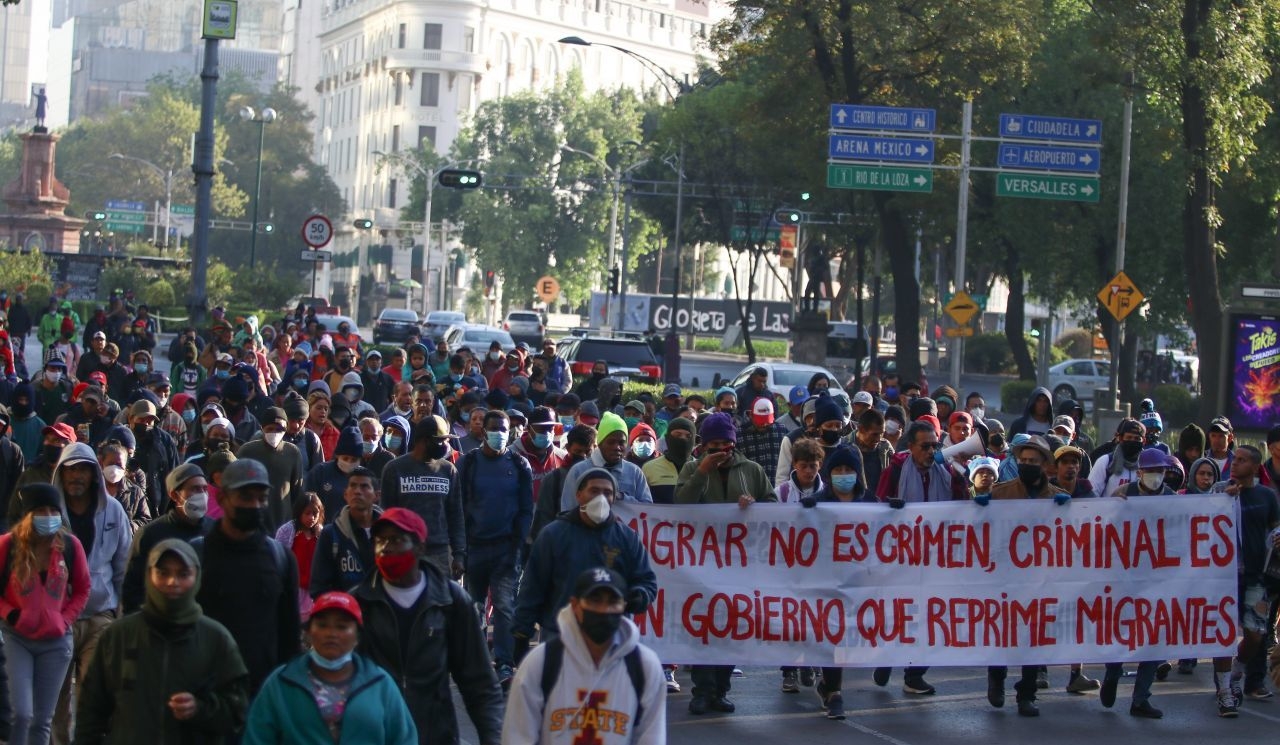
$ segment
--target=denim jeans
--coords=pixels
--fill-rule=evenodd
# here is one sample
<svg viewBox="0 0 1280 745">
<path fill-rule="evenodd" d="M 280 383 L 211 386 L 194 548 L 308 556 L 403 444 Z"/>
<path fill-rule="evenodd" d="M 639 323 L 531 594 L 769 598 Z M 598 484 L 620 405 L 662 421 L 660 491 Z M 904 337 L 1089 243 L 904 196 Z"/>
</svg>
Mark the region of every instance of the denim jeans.
<svg viewBox="0 0 1280 745">
<path fill-rule="evenodd" d="M 466 588 L 473 601 L 482 605 L 489 595 L 493 613 L 493 659 L 498 664 L 513 665 L 512 621 L 517 583 L 517 547 L 513 541 L 488 544 L 473 544 L 468 547 L 465 581 Z"/>
<path fill-rule="evenodd" d="M 27 640 L 6 628 L 3 632 L 6 650 L 6 673 L 13 684 L 11 702 L 13 710 L 9 745 L 45 745 L 49 742 L 54 711 L 72 655 L 73 639 L 70 633 L 56 639 L 44 640 Z"/>
<path fill-rule="evenodd" d="M 1131 702 L 1135 705 L 1141 705 L 1149 700 L 1151 687 L 1155 679 L 1157 668 L 1161 661 L 1147 661 L 1138 663 Z M 1113 679 L 1117 681 L 1123 674 L 1123 663 L 1109 663 L 1106 665 L 1104 680 Z"/>
</svg>

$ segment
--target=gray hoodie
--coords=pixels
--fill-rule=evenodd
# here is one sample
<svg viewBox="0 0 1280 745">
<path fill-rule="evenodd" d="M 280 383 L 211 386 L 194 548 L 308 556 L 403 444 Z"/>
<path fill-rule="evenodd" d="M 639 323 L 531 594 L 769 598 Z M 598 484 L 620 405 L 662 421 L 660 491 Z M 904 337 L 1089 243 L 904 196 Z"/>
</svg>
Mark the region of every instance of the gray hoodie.
<svg viewBox="0 0 1280 745">
<path fill-rule="evenodd" d="M 64 518 L 70 525 L 60 471 L 65 466 L 83 463 L 90 464 L 94 472 L 92 489 L 95 496 L 94 519 L 94 535 L 91 548 L 86 551 L 91 584 L 89 598 L 80 618 L 84 618 L 106 611 L 113 611 L 121 606 L 122 589 L 132 537 L 130 521 L 121 503 L 107 494 L 101 469 L 94 451 L 85 443 L 74 443 L 65 447 L 51 478 L 53 484 L 64 495 Z"/>
</svg>

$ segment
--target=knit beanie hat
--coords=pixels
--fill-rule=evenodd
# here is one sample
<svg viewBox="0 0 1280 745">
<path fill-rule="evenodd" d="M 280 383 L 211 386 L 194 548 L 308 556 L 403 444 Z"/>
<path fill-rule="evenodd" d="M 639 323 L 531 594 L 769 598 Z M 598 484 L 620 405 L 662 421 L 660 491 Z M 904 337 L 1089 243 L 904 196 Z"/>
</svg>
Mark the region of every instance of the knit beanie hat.
<svg viewBox="0 0 1280 745">
<path fill-rule="evenodd" d="M 930 415 L 936 418 L 938 413 L 936 402 L 933 399 L 925 397 L 922 397 L 911 400 L 909 407 L 909 414 L 912 421 L 917 420 L 926 415 Z"/>
<path fill-rule="evenodd" d="M 825 458 L 822 471 L 829 474 L 832 469 L 838 466 L 844 466 L 852 468 L 860 474 L 862 470 L 862 459 L 860 453 L 854 448 L 846 443 L 842 443 L 833 449 Z"/>
<path fill-rule="evenodd" d="M 725 386 L 720 388 L 715 392 L 714 401 L 718 404 L 722 397 L 727 395 L 736 396 L 736 391 L 731 387 Z"/>
<path fill-rule="evenodd" d="M 244 402 L 249 398 L 250 391 L 248 382 L 239 377 L 231 377 L 226 380 L 222 387 L 222 398 L 224 401 L 228 399 Z"/>
<path fill-rule="evenodd" d="M 642 422 L 635 425 L 631 430 L 628 437 L 628 444 L 632 444 L 639 436 L 647 434 L 656 441 L 657 437 L 655 430 L 646 423 Z"/>
<path fill-rule="evenodd" d="M 621 417 L 612 412 L 606 412 L 601 417 L 597 427 L 597 444 L 602 443 L 611 434 L 615 432 L 621 432 L 625 435 L 627 431 L 625 422 Z"/>
<path fill-rule="evenodd" d="M 363 456 L 362 437 L 359 429 L 352 427 L 348 427 L 341 431 L 338 441 L 334 450 L 334 457 L 341 456 L 359 457 Z"/>
<path fill-rule="evenodd" d="M 829 396 L 820 396 L 815 407 L 815 427 L 819 427 L 824 423 L 830 421 L 843 421 L 843 413 L 839 405 L 834 399 Z"/>
<path fill-rule="evenodd" d="M 682 417 L 678 417 L 670 420 L 667 427 L 667 432 L 669 433 L 674 430 L 681 430 L 689 432 L 691 434 L 695 434 L 694 424 L 688 419 Z"/>
<path fill-rule="evenodd" d="M 309 404 L 295 392 L 291 392 L 285 397 L 282 407 L 290 420 L 306 419 L 309 414 Z"/>
<path fill-rule="evenodd" d="M 733 443 L 737 443 L 737 428 L 731 416 L 722 412 L 707 416 L 701 427 L 701 439 L 703 443 L 719 440 L 726 440 Z"/>
</svg>

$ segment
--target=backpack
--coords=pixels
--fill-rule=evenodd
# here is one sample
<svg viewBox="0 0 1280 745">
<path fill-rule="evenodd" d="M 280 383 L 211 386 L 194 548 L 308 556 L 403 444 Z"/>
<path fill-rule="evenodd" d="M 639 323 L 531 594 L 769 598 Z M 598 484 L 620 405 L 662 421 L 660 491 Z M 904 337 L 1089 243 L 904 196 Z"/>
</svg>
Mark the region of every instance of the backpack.
<svg viewBox="0 0 1280 745">
<path fill-rule="evenodd" d="M 546 703 L 559 677 L 563 662 L 564 646 L 562 639 L 557 636 L 544 644 L 545 654 L 540 684 L 543 697 L 543 706 L 545 712 Z M 640 648 L 638 645 L 624 656 L 625 664 L 635 692 L 637 702 L 633 722 L 641 721 L 643 713 L 643 696 L 645 685 L 645 675 L 640 655 Z"/>
</svg>

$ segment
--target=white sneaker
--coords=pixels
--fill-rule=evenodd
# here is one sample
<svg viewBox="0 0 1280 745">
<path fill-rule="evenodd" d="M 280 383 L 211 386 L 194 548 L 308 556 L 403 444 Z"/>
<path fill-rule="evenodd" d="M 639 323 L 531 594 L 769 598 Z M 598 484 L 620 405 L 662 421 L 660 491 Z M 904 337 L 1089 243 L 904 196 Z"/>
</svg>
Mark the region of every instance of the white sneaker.
<svg viewBox="0 0 1280 745">
<path fill-rule="evenodd" d="M 668 693 L 678 693 L 681 691 L 681 687 L 675 676 L 675 671 L 670 669 L 664 669 L 664 675 Z"/>
</svg>

